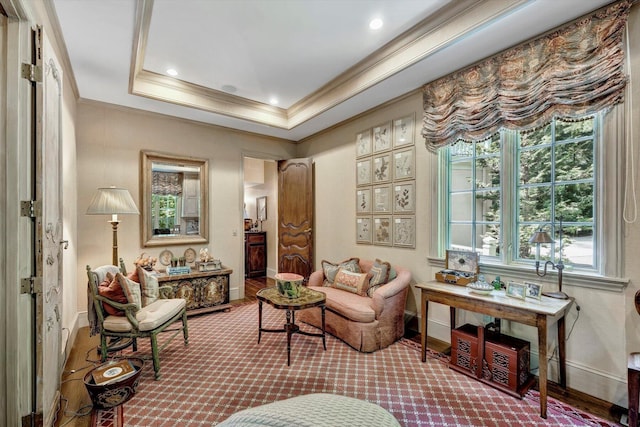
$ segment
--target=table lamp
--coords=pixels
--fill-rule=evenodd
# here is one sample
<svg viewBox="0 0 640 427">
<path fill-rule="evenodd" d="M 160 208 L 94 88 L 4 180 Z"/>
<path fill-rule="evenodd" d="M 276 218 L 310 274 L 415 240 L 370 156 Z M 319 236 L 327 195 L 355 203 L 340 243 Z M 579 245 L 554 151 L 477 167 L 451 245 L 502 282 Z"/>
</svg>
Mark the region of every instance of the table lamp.
<svg viewBox="0 0 640 427">
<path fill-rule="evenodd" d="M 556 243 L 550 236 L 548 232 L 543 231 L 541 227 L 535 232 L 529 240 L 529 243 L 536 244 L 536 274 L 540 277 L 546 276 L 547 272 L 547 268 L 550 264 L 553 269 L 558 270 L 558 285 L 559 289 L 558 292 L 544 292 L 543 295 L 546 296 L 559 299 L 569 299 L 568 295 L 562 291 L 563 273 L 564 265 L 562 259 L 562 220 L 559 220 L 559 261 L 556 263 L 550 260 L 545 262 L 542 274 L 539 270 L 540 264 L 540 244 L 545 243 Z"/>
<path fill-rule="evenodd" d="M 113 265 L 118 265 L 118 257 L 117 228 L 119 223 L 118 214 L 140 214 L 128 190 L 112 186 L 107 188 L 98 188 L 87 210 L 86 214 L 91 215 L 112 215 L 110 222 L 112 226 L 113 234 L 112 259 Z"/>
</svg>

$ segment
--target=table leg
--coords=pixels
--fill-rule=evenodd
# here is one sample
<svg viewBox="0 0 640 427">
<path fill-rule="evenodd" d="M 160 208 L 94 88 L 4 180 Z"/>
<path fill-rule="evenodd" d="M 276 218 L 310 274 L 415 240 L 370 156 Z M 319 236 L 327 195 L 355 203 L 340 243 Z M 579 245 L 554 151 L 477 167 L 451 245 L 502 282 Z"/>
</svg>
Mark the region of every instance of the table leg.
<svg viewBox="0 0 640 427">
<path fill-rule="evenodd" d="M 424 290 L 421 292 L 422 308 L 422 324 L 421 347 L 421 355 L 422 363 L 426 361 L 427 345 L 427 341 L 428 309 L 428 299 Z"/>
<path fill-rule="evenodd" d="M 258 301 L 259 305 L 259 329 L 258 344 L 260 343 L 262 330 L 262 301 L 260 300 Z"/>
<path fill-rule="evenodd" d="M 454 307 L 450 307 L 450 329 L 452 330 L 456 329 L 456 308 Z"/>
<path fill-rule="evenodd" d="M 538 328 L 538 342 L 539 364 L 539 381 L 540 403 L 540 414 L 542 418 L 547 418 L 547 381 L 548 371 L 547 348 L 547 320 L 546 315 L 539 315 L 537 320 Z"/>
<path fill-rule="evenodd" d="M 290 366 L 290 358 L 291 342 L 291 338 L 293 330 L 291 321 L 292 317 L 292 313 L 291 310 L 287 309 L 286 312 L 286 323 L 285 327 L 287 332 L 287 366 Z"/>
<path fill-rule="evenodd" d="M 634 368 L 632 364 L 629 362 L 628 371 L 628 424 L 630 426 L 638 426 L 638 413 L 640 390 L 640 371 Z"/>
<path fill-rule="evenodd" d="M 326 347 L 325 330 L 325 305 L 322 305 L 321 307 L 322 319 L 322 337 L 324 350 L 326 351 Z"/>
<path fill-rule="evenodd" d="M 557 323 L 558 333 L 559 365 L 559 379 L 561 387 L 566 388 L 566 352 L 565 329 L 565 317 L 563 316 L 558 319 Z"/>
</svg>

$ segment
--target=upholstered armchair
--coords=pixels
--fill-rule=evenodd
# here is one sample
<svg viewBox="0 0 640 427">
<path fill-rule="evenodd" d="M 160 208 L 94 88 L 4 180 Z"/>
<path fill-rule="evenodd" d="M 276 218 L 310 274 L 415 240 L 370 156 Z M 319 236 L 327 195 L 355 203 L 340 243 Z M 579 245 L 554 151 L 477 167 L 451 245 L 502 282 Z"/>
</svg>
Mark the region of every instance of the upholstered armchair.
<svg viewBox="0 0 640 427">
<path fill-rule="evenodd" d="M 131 342 L 134 351 L 137 351 L 137 338 L 150 338 L 154 371 L 156 380 L 160 378 L 160 365 L 159 352 L 182 330 L 184 344 L 188 346 L 188 329 L 186 311 L 186 303 L 184 299 L 164 299 L 156 278 L 140 268 L 138 272 L 140 283 L 126 277 L 118 266 L 106 265 L 93 269 L 87 265 L 89 301 L 89 321 L 92 334 L 100 333 L 100 349 L 101 361 L 105 361 L 109 351 L 120 349 L 125 346 L 109 347 L 107 340 L 123 339 Z M 161 347 L 158 346 L 158 335 L 164 331 L 173 333 L 163 343 Z M 180 319 L 183 326 L 169 329 L 169 327 Z"/>
</svg>

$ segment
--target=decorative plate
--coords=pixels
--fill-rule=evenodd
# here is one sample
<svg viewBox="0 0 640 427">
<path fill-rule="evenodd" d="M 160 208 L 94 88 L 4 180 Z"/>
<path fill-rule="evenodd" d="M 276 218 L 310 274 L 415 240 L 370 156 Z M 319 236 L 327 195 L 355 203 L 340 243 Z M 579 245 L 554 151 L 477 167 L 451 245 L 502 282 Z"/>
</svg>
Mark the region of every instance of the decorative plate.
<svg viewBox="0 0 640 427">
<path fill-rule="evenodd" d="M 173 257 L 173 253 L 169 250 L 164 249 L 160 254 L 159 257 L 159 261 L 162 265 L 167 266 L 171 264 L 171 261 Z"/>
<path fill-rule="evenodd" d="M 195 261 L 196 255 L 196 251 L 192 248 L 187 248 L 184 253 L 184 257 L 185 257 L 187 263 L 192 263 Z"/>
<path fill-rule="evenodd" d="M 494 289 L 495 288 L 491 285 L 484 282 L 485 283 L 478 282 L 474 282 L 467 285 L 467 288 L 469 288 L 470 292 L 482 295 L 487 295 L 491 293 Z"/>
</svg>

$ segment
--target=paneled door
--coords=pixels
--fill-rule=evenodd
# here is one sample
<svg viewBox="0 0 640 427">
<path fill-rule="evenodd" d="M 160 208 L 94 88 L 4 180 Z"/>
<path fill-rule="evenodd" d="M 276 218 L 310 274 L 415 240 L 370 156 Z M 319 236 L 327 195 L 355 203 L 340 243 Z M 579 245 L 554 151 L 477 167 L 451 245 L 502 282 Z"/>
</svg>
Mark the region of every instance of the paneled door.
<svg viewBox="0 0 640 427">
<path fill-rule="evenodd" d="M 278 272 L 288 272 L 300 274 L 307 280 L 313 269 L 313 228 L 314 194 L 312 160 L 307 158 L 278 161 Z"/>
</svg>

